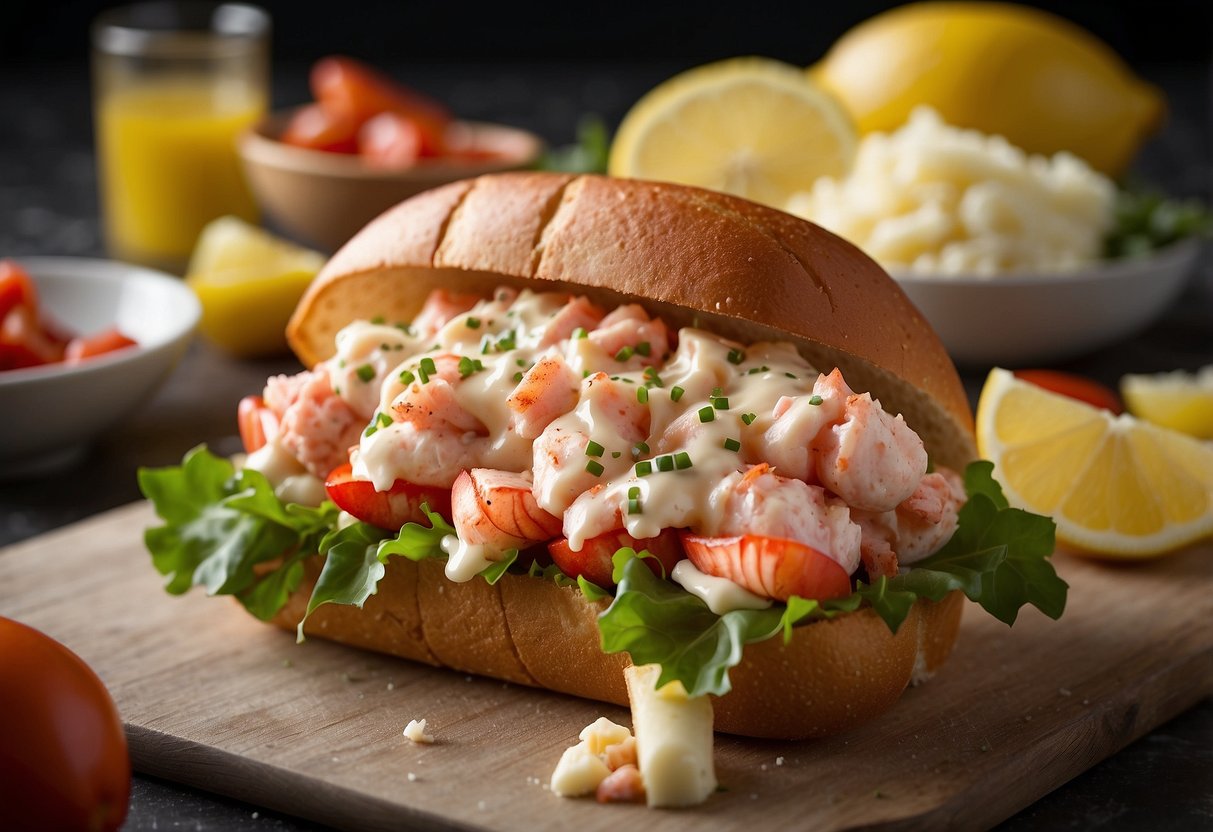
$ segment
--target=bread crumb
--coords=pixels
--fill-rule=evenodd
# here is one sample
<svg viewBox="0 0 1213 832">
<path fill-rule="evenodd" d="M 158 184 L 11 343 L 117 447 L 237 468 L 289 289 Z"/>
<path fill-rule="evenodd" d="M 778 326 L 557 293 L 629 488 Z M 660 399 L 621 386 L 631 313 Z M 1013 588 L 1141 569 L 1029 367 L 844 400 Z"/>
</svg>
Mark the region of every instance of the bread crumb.
<svg viewBox="0 0 1213 832">
<path fill-rule="evenodd" d="M 777 756 L 775 760 L 775 766 L 783 766 L 785 759 L 783 756 Z"/>
<path fill-rule="evenodd" d="M 485 801 L 482 800 L 477 802 L 477 807 L 480 811 L 484 811 L 487 809 L 487 805 Z"/>
<path fill-rule="evenodd" d="M 434 741 L 434 737 L 426 732 L 427 722 L 426 718 L 419 720 L 411 720 L 405 728 L 403 732 L 403 736 L 415 744 L 432 744 Z"/>
<path fill-rule="evenodd" d="M 255 811 L 251 813 L 251 818 L 255 820 L 259 818 L 259 811 Z"/>
<path fill-rule="evenodd" d="M 392 691 L 396 688 L 393 682 L 388 682 L 386 686 L 387 691 Z"/>
<path fill-rule="evenodd" d="M 1072 695 L 1072 692 L 1068 689 L 1063 687 L 1058 689 L 1058 692 L 1061 696 L 1068 697 Z"/>
<path fill-rule="evenodd" d="M 418 779 L 417 775 L 413 772 L 407 772 L 407 780 L 410 782 L 416 782 Z"/>
</svg>

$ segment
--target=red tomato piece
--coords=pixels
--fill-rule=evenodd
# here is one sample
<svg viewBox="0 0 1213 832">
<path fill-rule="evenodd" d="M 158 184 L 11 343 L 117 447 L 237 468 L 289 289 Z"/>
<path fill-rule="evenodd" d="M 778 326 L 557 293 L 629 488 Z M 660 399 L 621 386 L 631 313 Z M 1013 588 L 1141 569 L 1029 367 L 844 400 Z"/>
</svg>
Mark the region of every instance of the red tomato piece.
<svg viewBox="0 0 1213 832">
<path fill-rule="evenodd" d="M 804 598 L 821 600 L 848 595 L 852 592 L 850 577 L 836 561 L 818 550 L 793 540 L 755 535 L 712 538 L 683 533 L 682 542 L 688 558 L 703 573 L 729 579 L 758 596 L 784 601 L 794 595 Z"/>
<path fill-rule="evenodd" d="M 416 163 L 422 152 L 423 139 L 421 131 L 414 119 L 392 112 L 384 112 L 373 117 L 363 124 L 357 135 L 358 152 L 367 163 L 376 167 L 396 169 L 406 168 Z"/>
<path fill-rule="evenodd" d="M 428 504 L 429 509 L 448 519 L 451 515 L 450 490 L 429 486 L 423 486 L 397 480 L 389 490 L 384 492 L 376 491 L 371 481 L 353 478 L 351 465 L 347 463 L 333 470 L 326 479 L 325 486 L 329 497 L 339 508 L 360 520 L 394 532 L 409 522 L 426 522 L 420 508 L 423 502 Z"/>
<path fill-rule="evenodd" d="M 281 136 L 281 141 L 296 146 L 321 151 L 350 154 L 358 153 L 357 135 L 361 122 L 348 112 L 331 109 L 319 104 L 311 104 L 298 109 L 288 123 Z"/>
<path fill-rule="evenodd" d="M 137 346 L 137 342 L 121 333 L 115 327 L 90 336 L 82 336 L 71 339 L 67 344 L 64 355 L 64 360 L 69 363 L 75 363 L 85 359 L 133 346 Z"/>
<path fill-rule="evenodd" d="M 612 557 L 621 548 L 628 547 L 638 552 L 645 549 L 655 556 L 656 560 L 647 558 L 643 560 L 656 575 L 668 578 L 673 568 L 685 555 L 677 534 L 674 530 L 666 530 L 656 537 L 647 539 L 635 539 L 622 528 L 586 540 L 579 551 L 572 551 L 566 538 L 562 538 L 547 545 L 553 560 L 565 575 L 575 579 L 581 577 L 603 588 L 614 587 Z"/>
<path fill-rule="evenodd" d="M 5 319 L 10 311 L 18 306 L 25 306 L 36 316 L 38 305 L 36 288 L 28 274 L 13 260 L 0 260 L 0 320 Z"/>
<path fill-rule="evenodd" d="M 36 310 L 25 305 L 17 305 L 10 310 L 0 324 L 0 344 L 20 348 L 37 357 L 37 365 L 59 362 L 64 358 L 64 344 L 52 333 L 48 334 L 38 322 Z"/>
<path fill-rule="evenodd" d="M 0 371 L 19 369 L 41 366 L 47 363 L 41 356 L 24 344 L 13 344 L 0 342 Z"/>
<path fill-rule="evenodd" d="M 432 156 L 442 155 L 445 150 L 445 130 L 452 117 L 447 108 L 437 101 L 397 83 L 363 63 L 347 57 L 333 56 L 318 61 L 313 67 L 310 78 L 312 92 L 317 101 L 332 111 L 348 113 L 361 124 L 381 112 L 393 112 L 412 119 L 421 131 L 423 155 Z"/>
<path fill-rule="evenodd" d="M 277 414 L 265 405 L 264 399 L 260 396 L 245 396 L 238 404 L 238 423 L 240 436 L 246 453 L 253 453 L 262 447 L 279 432 L 279 420 Z"/>
<path fill-rule="evenodd" d="M 123 726 L 118 711 L 100 679 L 78 656 L 41 632 L 11 620 L 0 617 L 0 749 L 0 815 L 5 829 L 75 829 L 108 832 L 119 829 L 127 812 L 131 781 L 131 769 Z"/>
<path fill-rule="evenodd" d="M 1060 371 L 1041 369 L 1014 370 L 1015 377 L 1055 393 L 1119 414 L 1124 410 L 1122 402 L 1115 391 L 1087 377 Z"/>
</svg>

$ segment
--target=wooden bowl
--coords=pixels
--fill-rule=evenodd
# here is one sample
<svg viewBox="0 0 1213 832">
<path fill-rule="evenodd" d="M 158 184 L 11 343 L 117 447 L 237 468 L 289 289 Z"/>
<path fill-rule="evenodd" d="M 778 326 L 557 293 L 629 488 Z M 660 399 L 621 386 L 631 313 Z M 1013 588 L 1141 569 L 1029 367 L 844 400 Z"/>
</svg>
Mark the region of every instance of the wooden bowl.
<svg viewBox="0 0 1213 832">
<path fill-rule="evenodd" d="M 239 149 L 250 186 L 263 210 L 287 232 L 323 249 L 335 250 L 380 213 L 412 195 L 449 182 L 488 173 L 525 168 L 534 164 L 545 147 L 541 139 L 530 132 L 502 125 L 474 122 L 457 122 L 470 147 L 496 154 L 489 159 L 423 159 L 405 169 L 385 169 L 366 164 L 360 157 L 294 147 L 277 140 L 294 111 L 285 111 L 271 114 L 240 137 Z"/>
</svg>

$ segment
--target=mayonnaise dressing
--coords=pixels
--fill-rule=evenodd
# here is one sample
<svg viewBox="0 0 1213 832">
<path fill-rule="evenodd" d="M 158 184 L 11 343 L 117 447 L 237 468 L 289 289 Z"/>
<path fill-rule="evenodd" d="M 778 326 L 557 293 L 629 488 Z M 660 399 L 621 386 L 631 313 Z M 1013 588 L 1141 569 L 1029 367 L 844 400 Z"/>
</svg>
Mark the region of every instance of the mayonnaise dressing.
<svg viewBox="0 0 1213 832">
<path fill-rule="evenodd" d="M 702 573 L 689 559 L 683 559 L 676 564 L 671 573 L 671 578 L 689 592 L 704 601 L 712 612 L 719 615 L 735 610 L 759 610 L 769 608 L 772 603 L 770 599 L 766 599 L 752 593 L 730 580 Z"/>
<path fill-rule="evenodd" d="M 449 556 L 444 570 L 447 577 L 452 581 L 462 583 L 470 580 L 499 559 L 492 556 L 496 554 L 483 545 L 471 544 L 452 535 L 448 535 L 441 540 L 441 548 Z"/>
</svg>

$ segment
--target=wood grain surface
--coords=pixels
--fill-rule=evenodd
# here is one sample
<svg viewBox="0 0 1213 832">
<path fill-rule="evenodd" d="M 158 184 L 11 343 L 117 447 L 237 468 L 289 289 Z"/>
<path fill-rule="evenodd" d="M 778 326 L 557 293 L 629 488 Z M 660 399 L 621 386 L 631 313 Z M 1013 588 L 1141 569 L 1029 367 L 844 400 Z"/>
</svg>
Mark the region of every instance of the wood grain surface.
<svg viewBox="0 0 1213 832">
<path fill-rule="evenodd" d="M 125 718 L 135 769 L 346 829 L 614 829 L 631 823 L 653 830 L 770 828 L 897 829 L 978 828 L 995 824 L 1213 691 L 1213 549 L 1208 544 L 1160 561 L 1133 565 L 1102 565 L 1059 554 L 1055 564 L 1072 586 L 1069 608 L 1060 623 L 1027 609 L 1013 630 L 969 608 L 955 655 L 930 683 L 908 691 L 893 712 L 846 736 L 800 744 L 717 737 L 717 773 L 724 789 L 697 810 L 659 811 L 556 798 L 544 786 L 561 751 L 599 714 L 627 723 L 624 709 L 408 663 L 314 640 L 298 647 L 290 635 L 255 621 L 230 600 L 167 596 L 141 545 L 141 530 L 154 521 L 149 507 L 138 503 L 0 551 L 0 613 L 42 629 L 80 654 L 104 679 Z M 407 721 L 424 716 L 439 742 L 415 747 L 400 735 Z"/>
</svg>

